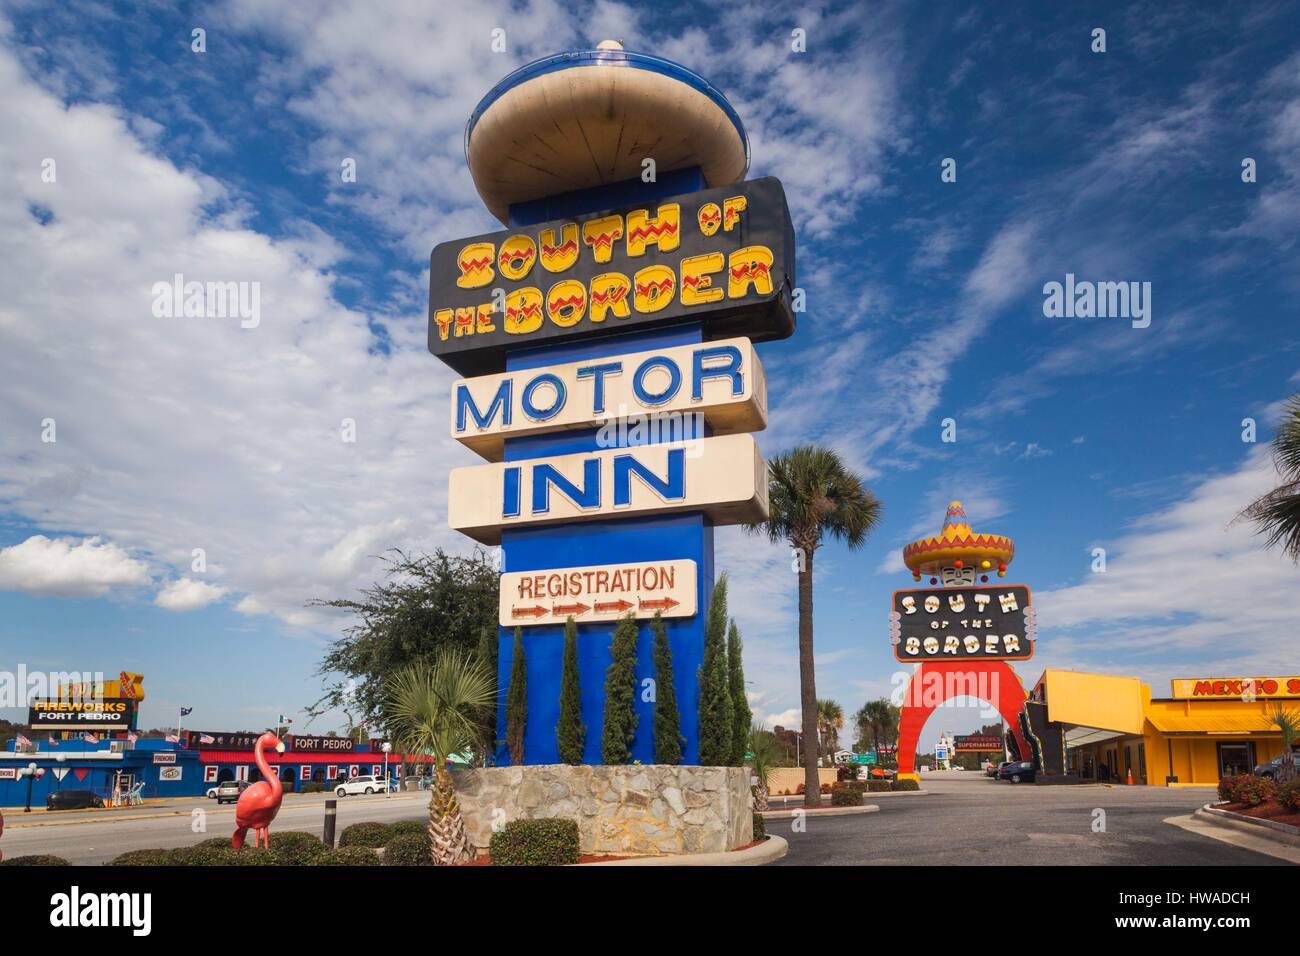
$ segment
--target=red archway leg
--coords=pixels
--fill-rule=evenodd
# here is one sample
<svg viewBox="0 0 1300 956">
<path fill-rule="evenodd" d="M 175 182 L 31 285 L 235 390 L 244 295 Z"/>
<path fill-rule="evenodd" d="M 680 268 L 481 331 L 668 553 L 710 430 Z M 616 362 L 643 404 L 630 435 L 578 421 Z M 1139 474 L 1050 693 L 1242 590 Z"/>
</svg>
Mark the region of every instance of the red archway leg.
<svg viewBox="0 0 1300 956">
<path fill-rule="evenodd" d="M 1028 696 L 1014 671 L 1007 661 L 979 661 L 969 662 L 941 661 L 923 663 L 913 674 L 906 689 L 900 721 L 897 756 L 899 777 L 918 778 L 915 769 L 915 754 L 921 731 L 933 710 L 948 699 L 961 696 L 976 696 L 995 706 L 1009 725 L 1023 756 L 1030 754 L 1019 725 L 1019 715 Z M 970 687 L 973 678 L 976 687 Z"/>
</svg>

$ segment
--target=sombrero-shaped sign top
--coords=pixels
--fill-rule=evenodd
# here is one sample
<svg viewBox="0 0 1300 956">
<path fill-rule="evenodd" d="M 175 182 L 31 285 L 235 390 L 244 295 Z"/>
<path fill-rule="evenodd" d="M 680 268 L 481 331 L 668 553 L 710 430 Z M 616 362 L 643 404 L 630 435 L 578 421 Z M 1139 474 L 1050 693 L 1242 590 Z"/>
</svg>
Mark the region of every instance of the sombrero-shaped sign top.
<svg viewBox="0 0 1300 956">
<path fill-rule="evenodd" d="M 1005 536 L 973 533 L 961 501 L 951 501 L 948 506 L 943 529 L 938 536 L 923 537 L 905 546 L 903 550 L 903 562 L 912 571 L 914 580 L 919 580 L 922 574 L 937 574 L 945 567 L 970 568 L 980 573 L 996 568 L 999 577 L 1003 577 L 1015 553 L 1013 540 Z"/>
<path fill-rule="evenodd" d="M 649 54 L 625 51 L 620 41 L 606 40 L 594 50 L 569 52 L 541 58 L 512 72 L 487 93 L 472 114 L 466 129 L 466 157 L 478 192 L 488 209 L 505 224 L 510 205 L 640 177 L 645 159 L 654 159 L 657 174 L 699 166 L 709 188 L 739 182 L 748 169 L 749 147 L 743 124 L 727 99 L 704 78 L 677 63 Z"/>
</svg>

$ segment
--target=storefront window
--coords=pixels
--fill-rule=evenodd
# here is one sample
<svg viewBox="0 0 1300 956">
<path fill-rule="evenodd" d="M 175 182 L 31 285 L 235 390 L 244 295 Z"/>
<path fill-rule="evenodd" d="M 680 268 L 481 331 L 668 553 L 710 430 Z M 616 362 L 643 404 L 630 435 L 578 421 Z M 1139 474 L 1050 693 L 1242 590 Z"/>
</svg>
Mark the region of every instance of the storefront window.
<svg viewBox="0 0 1300 956">
<path fill-rule="evenodd" d="M 1218 742 L 1217 747 L 1220 776 L 1247 774 L 1251 772 L 1255 765 L 1254 742 Z"/>
</svg>

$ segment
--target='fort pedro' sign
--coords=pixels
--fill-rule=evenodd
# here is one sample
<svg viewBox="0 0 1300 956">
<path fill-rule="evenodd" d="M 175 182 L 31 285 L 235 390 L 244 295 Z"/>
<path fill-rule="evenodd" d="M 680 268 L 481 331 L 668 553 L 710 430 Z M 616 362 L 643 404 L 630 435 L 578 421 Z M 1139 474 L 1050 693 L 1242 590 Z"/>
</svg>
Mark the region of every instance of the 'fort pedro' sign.
<svg viewBox="0 0 1300 956">
<path fill-rule="evenodd" d="M 693 616 L 697 610 L 697 564 L 691 560 L 672 560 L 539 571 L 504 573 L 501 578 L 500 603 L 500 625 L 509 626 L 563 623 L 570 615 L 578 622 L 616 621 L 629 613 L 640 619 L 653 617 L 657 613 L 666 618 Z"/>
<path fill-rule="evenodd" d="M 769 177 L 578 217 L 442 243 L 430 255 L 429 350 L 464 376 L 503 371 L 506 350 L 568 339 L 637 330 L 699 318 L 707 325 L 710 337 L 741 333 L 757 340 L 784 338 L 793 333 L 794 235 L 781 182 Z"/>
</svg>

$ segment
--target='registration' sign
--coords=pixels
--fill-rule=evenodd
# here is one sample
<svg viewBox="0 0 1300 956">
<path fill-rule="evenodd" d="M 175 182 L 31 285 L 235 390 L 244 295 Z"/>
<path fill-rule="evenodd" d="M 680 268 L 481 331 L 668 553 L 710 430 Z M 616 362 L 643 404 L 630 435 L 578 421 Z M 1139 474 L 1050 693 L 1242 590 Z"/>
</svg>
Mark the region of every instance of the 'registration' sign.
<svg viewBox="0 0 1300 956">
<path fill-rule="evenodd" d="M 433 249 L 430 262 L 429 349 L 460 374 L 473 375 L 504 370 L 505 350 L 700 319 L 711 337 L 744 334 L 758 340 L 787 338 L 793 332 L 794 236 L 783 188 L 775 178 L 764 178 L 636 205 L 443 243 Z"/>
<path fill-rule="evenodd" d="M 1277 699 L 1300 698 L 1300 676 L 1275 676 L 1277 677 L 1172 679 L 1172 697 L 1177 699 Z"/>
<path fill-rule="evenodd" d="M 767 514 L 767 468 L 751 435 L 741 434 L 641 446 L 600 449 L 592 452 L 456 468 L 449 473 L 449 526 L 485 544 L 498 544 L 502 528 L 670 512 L 703 511 L 717 525 L 763 520 Z"/>
<path fill-rule="evenodd" d="M 763 368 L 749 338 L 733 338 L 459 380 L 451 386 L 451 435 L 488 460 L 500 461 L 504 454 L 504 439 L 607 424 L 626 433 L 630 444 L 702 436 L 704 429 L 688 418 L 703 415 L 715 435 L 759 431 L 766 427 L 766 386 Z"/>
<path fill-rule="evenodd" d="M 901 661 L 951 660 L 1026 660 L 1033 655 L 1030 589 L 1023 585 L 999 585 L 995 587 L 914 589 L 895 591 L 890 619 L 896 658 Z"/>
<path fill-rule="evenodd" d="M 666 618 L 694 616 L 697 609 L 697 564 L 690 560 L 671 560 L 613 565 L 565 568 L 543 571 L 505 573 L 501 577 L 499 622 L 504 626 L 563 623 L 570 615 L 579 623 L 614 621 L 630 613 L 637 618 L 652 618 L 657 612 Z"/>
<path fill-rule="evenodd" d="M 64 699 L 42 698 L 34 701 L 29 709 L 28 724 L 34 730 L 99 730 L 103 731 L 126 730 L 133 726 L 136 709 L 136 701 L 124 698 L 96 699 Z"/>
</svg>

